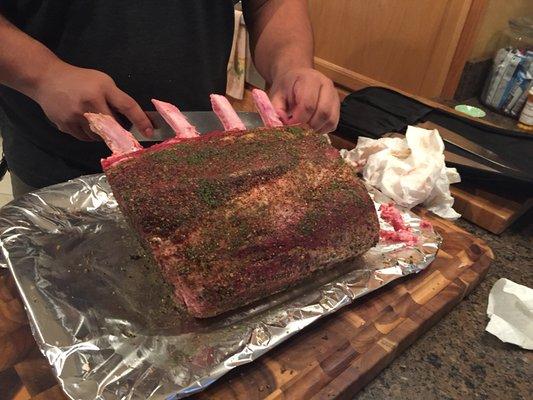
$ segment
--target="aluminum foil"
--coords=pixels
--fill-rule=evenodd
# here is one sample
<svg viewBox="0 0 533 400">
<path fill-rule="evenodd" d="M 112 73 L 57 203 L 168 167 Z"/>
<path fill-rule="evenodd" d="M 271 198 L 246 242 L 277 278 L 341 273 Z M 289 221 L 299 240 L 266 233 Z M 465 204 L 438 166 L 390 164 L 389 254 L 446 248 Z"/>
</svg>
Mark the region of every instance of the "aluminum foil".
<svg viewBox="0 0 533 400">
<path fill-rule="evenodd" d="M 10 268 L 23 298 L 37 342 L 53 368 L 66 394 L 74 399 L 158 399 L 181 398 L 205 388 L 233 368 L 251 362 L 318 319 L 334 312 L 358 298 L 403 276 L 421 271 L 434 259 L 441 239 L 431 230 L 419 230 L 420 219 L 410 212 L 402 212 L 406 221 L 421 238 L 418 247 L 380 243 L 363 256 L 316 281 L 299 286 L 228 315 L 208 320 L 196 320 L 175 307 L 170 297 L 170 290 L 146 260 L 144 253 L 130 232 L 103 175 L 92 175 L 40 190 L 11 203 L 0 210 L 0 245 L 3 255 L 2 266 Z M 376 205 L 386 200 L 380 193 L 370 190 Z M 382 228 L 389 229 L 387 223 L 381 221 Z"/>
</svg>

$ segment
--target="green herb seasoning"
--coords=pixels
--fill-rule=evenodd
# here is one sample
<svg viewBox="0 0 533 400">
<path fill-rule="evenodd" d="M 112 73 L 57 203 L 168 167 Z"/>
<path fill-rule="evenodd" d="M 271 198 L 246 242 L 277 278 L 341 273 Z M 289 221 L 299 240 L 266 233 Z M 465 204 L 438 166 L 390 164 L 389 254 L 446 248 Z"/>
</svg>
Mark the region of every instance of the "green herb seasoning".
<svg viewBox="0 0 533 400">
<path fill-rule="evenodd" d="M 200 180 L 198 185 L 197 194 L 200 200 L 204 203 L 211 207 L 216 207 L 220 204 L 223 195 L 222 190 L 219 183 L 205 179 Z"/>
</svg>

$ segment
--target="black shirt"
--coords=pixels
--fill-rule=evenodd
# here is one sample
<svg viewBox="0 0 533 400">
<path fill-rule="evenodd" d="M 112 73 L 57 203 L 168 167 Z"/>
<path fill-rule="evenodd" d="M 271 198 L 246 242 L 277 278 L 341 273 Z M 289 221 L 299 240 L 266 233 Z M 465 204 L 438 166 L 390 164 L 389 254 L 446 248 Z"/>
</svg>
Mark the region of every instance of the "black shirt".
<svg viewBox="0 0 533 400">
<path fill-rule="evenodd" d="M 61 59 L 76 66 L 100 70 L 110 75 L 115 81 L 118 87 L 130 95 L 146 110 L 153 109 L 149 99 L 156 98 L 173 103 L 184 110 L 210 110 L 209 93 L 225 93 L 226 69 L 233 33 L 233 0 L 0 0 L 0 12 L 16 26 L 48 47 Z M 31 186 L 42 187 L 82 175 L 101 171 L 99 160 L 111 154 L 102 142 L 82 142 L 57 130 L 46 117 L 38 104 L 22 94 L 0 85 L 0 122 L 5 154 L 10 170 Z"/>
</svg>

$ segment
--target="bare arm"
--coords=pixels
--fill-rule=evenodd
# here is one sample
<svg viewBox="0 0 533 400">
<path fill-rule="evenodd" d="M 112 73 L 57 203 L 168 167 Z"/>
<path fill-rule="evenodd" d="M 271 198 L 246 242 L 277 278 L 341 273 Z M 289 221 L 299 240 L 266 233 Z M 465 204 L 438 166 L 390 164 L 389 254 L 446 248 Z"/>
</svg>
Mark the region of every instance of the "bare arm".
<svg viewBox="0 0 533 400">
<path fill-rule="evenodd" d="M 243 2 L 246 21 L 250 33 L 251 47 L 257 69 L 271 86 L 270 92 L 273 104 L 285 123 L 307 123 L 316 130 L 327 132 L 335 129 L 339 118 L 339 102 L 338 95 L 331 81 L 313 68 L 313 36 L 307 8 L 307 0 L 247 0 Z"/>
<path fill-rule="evenodd" d="M 244 3 L 244 9 L 250 32 L 251 48 L 254 55 L 254 61 L 258 70 L 270 84 L 276 76 L 282 74 L 288 70 L 296 68 L 313 68 L 313 41 L 311 25 L 308 17 L 306 0 L 250 0 Z"/>
<path fill-rule="evenodd" d="M 61 130 L 81 140 L 94 140 L 95 136 L 90 130 L 83 116 L 83 112 L 99 112 L 110 114 L 115 111 L 123 114 L 143 132 L 149 134 L 152 126 L 146 115 L 132 98 L 117 88 L 112 79 L 107 75 L 98 71 L 76 67 L 62 61 L 45 46 L 17 28 L 0 14 L 0 83 L 24 94 L 40 104 L 48 118 Z"/>
<path fill-rule="evenodd" d="M 12 88 L 28 96 L 33 98 L 40 79 L 55 64 L 60 63 L 60 61 L 53 53 L 40 43 L 24 33 L 11 24 L 1 14 L 0 17 L 0 53 L 0 83 Z"/>
</svg>

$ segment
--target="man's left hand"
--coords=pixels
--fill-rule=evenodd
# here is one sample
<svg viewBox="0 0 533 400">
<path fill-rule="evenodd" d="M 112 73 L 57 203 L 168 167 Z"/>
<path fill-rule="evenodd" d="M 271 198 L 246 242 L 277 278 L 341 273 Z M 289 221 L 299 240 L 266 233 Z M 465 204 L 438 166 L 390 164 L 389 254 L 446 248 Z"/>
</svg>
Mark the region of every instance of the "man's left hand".
<svg viewBox="0 0 533 400">
<path fill-rule="evenodd" d="M 327 133 L 336 129 L 339 120 L 340 106 L 338 94 L 331 80 L 319 72 L 311 68 L 300 68 L 290 70 L 274 78 L 270 92 L 270 96 L 273 104 L 284 124 L 306 124 L 318 132 Z"/>
</svg>

